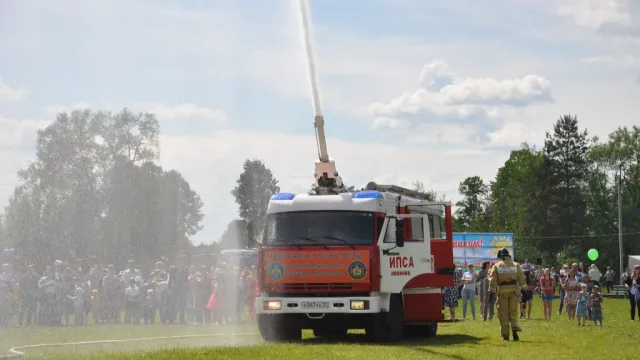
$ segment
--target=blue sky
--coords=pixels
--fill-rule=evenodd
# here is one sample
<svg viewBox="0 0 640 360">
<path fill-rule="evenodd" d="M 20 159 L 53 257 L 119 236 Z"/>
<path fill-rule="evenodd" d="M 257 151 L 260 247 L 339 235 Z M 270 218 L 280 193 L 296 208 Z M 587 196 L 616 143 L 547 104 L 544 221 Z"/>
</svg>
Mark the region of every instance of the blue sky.
<svg viewBox="0 0 640 360">
<path fill-rule="evenodd" d="M 478 175 L 490 182 L 512 149 L 525 140 L 538 145 L 559 114 L 574 112 L 591 134 L 603 137 L 618 126 L 637 124 L 637 100 L 640 96 L 640 8 L 629 0 L 506 0 L 445 2 L 428 0 L 310 0 L 321 89 L 330 151 L 347 183 L 360 185 L 372 180 L 409 186 L 415 179 L 457 201 L 457 185 L 465 176 Z M 0 2 L 0 154 L 0 202 L 5 203 L 16 183 L 15 172 L 33 158 L 35 131 L 54 119 L 55 112 L 80 106 L 117 110 L 125 107 L 156 112 L 162 122 L 161 165 L 181 171 L 205 201 L 205 230 L 195 238 L 196 243 L 217 240 L 237 211 L 229 192 L 245 158 L 262 158 L 274 172 L 285 191 L 305 191 L 312 180 L 315 146 L 307 78 L 294 0 L 141 1 L 119 0 L 100 1 L 60 0 L 53 6 L 45 0 L 7 0 Z"/>
</svg>

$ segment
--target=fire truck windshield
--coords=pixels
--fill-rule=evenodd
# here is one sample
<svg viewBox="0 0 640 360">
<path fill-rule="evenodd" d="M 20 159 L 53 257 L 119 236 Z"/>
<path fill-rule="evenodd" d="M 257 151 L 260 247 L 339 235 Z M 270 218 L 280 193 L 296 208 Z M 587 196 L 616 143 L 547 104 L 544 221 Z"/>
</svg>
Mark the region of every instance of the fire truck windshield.
<svg viewBox="0 0 640 360">
<path fill-rule="evenodd" d="M 360 245 L 368 245 L 373 243 L 375 239 L 375 217 L 373 213 L 367 212 L 337 211 L 306 211 L 304 212 L 293 212 L 269 214 L 266 221 L 264 245 L 273 246 L 292 246 Z"/>
</svg>

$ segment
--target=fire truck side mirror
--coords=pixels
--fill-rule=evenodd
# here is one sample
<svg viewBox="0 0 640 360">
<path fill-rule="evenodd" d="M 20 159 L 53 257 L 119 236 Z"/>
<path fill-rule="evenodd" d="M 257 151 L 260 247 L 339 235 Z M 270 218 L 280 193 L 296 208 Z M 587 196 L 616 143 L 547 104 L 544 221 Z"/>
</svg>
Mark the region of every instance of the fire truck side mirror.
<svg viewBox="0 0 640 360">
<path fill-rule="evenodd" d="M 404 231 L 404 227 L 405 219 L 396 219 L 396 223 L 395 221 L 396 227 L 395 231 L 396 245 L 398 247 L 404 247 L 405 241 Z"/>
</svg>

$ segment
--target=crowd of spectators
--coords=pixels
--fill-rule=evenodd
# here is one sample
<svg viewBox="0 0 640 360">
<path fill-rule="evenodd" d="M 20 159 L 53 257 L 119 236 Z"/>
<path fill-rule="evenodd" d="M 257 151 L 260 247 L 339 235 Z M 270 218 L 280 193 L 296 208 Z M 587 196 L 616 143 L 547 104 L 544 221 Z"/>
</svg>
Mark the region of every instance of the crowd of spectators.
<svg viewBox="0 0 640 360">
<path fill-rule="evenodd" d="M 627 268 L 619 279 L 610 265 L 603 274 L 595 263 L 586 268 L 582 263 L 565 264 L 558 269 L 554 267 L 535 267 L 526 259 L 521 265 L 528 289 L 521 291 L 520 301 L 521 307 L 520 316 L 521 320 L 530 320 L 534 298 L 538 297 L 542 300 L 545 319 L 550 322 L 553 310 L 552 299 L 559 298 L 558 316 L 565 312 L 570 320 L 588 320 L 601 323 L 603 318 L 602 311 L 603 293 L 610 294 L 618 279 L 625 285 L 630 306 L 631 320 L 640 319 L 640 266 L 636 265 L 633 271 Z M 462 300 L 462 319 L 467 319 L 467 309 L 470 309 L 472 319 L 476 320 L 476 298 L 479 298 L 479 312 L 483 320 L 491 320 L 495 312 L 495 300 L 489 296 L 488 285 L 488 273 L 491 265 L 488 261 L 483 263 L 480 270 L 476 272 L 473 264 L 458 267 L 454 275 L 454 286 L 443 289 L 445 305 L 449 310 L 449 320 L 461 320 L 456 318 L 456 310 Z"/>
<path fill-rule="evenodd" d="M 165 259 L 157 262 L 154 267 L 144 271 L 137 268 L 133 260 L 128 261 L 126 269 L 119 270 L 113 265 L 102 266 L 98 265 L 86 266 L 57 261 L 44 269 L 40 275 L 33 265 L 15 268 L 9 264 L 4 264 L 0 273 L 0 327 L 14 326 L 28 326 L 34 323 L 45 326 L 95 325 L 105 323 L 160 324 L 187 323 L 202 323 L 223 324 L 240 323 L 246 320 L 247 309 L 253 318 L 253 300 L 256 293 L 255 268 L 241 268 L 224 263 L 217 267 L 187 265 L 186 256 L 179 256 L 173 265 Z"/>
</svg>

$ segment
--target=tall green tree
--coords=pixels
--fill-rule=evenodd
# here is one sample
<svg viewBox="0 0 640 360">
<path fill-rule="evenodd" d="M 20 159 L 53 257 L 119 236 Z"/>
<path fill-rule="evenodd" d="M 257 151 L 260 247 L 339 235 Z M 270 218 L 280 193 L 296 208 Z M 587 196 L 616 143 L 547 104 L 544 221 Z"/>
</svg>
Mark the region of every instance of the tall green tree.
<svg viewBox="0 0 640 360">
<path fill-rule="evenodd" d="M 611 133 L 606 142 L 599 143 L 592 147 L 589 155 L 594 163 L 594 167 L 599 173 L 598 196 L 594 198 L 594 203 L 592 207 L 598 213 L 591 220 L 611 234 L 619 230 L 617 207 L 618 197 L 618 186 L 620 185 L 620 197 L 622 205 L 622 229 L 624 233 L 632 233 L 624 236 L 624 258 L 627 255 L 640 253 L 640 235 L 634 234 L 640 231 L 640 126 L 629 127 L 621 127 Z M 609 263 L 616 264 L 619 254 L 617 237 L 610 237 L 601 239 L 605 257 Z"/>
<path fill-rule="evenodd" d="M 541 235 L 545 223 L 546 213 L 543 203 L 542 178 L 543 153 L 525 143 L 520 149 L 512 151 L 509 158 L 505 163 L 503 167 L 499 168 L 495 180 L 490 183 L 490 193 L 491 203 L 489 208 L 491 227 L 492 232 L 513 232 L 515 239 L 515 253 L 520 254 L 529 254 L 530 259 L 543 256 L 537 242 L 536 237 Z M 554 258 L 553 254 L 548 254 L 547 258 Z"/>
<path fill-rule="evenodd" d="M 587 156 L 589 149 L 588 130 L 580 131 L 577 117 L 573 115 L 563 115 L 554 124 L 553 133 L 547 133 L 543 152 L 546 183 L 543 188 L 546 192 L 547 225 L 546 234 L 550 235 L 555 234 L 568 236 L 564 242 L 576 247 L 581 239 L 573 237 L 585 234 L 588 227 L 586 221 L 587 210 L 586 205 L 585 190 L 589 173 L 589 162 Z M 540 244 L 551 252 L 559 252 L 563 247 L 563 242 L 557 239 L 547 239 Z"/>
<path fill-rule="evenodd" d="M 243 165 L 243 170 L 236 182 L 236 186 L 231 192 L 235 200 L 239 207 L 239 214 L 241 218 L 247 222 L 248 226 L 251 226 L 255 236 L 263 226 L 269 200 L 272 195 L 280 191 L 277 180 L 261 160 L 251 160 L 247 159 Z M 248 243 L 243 246 L 253 245 Z"/>
<path fill-rule="evenodd" d="M 458 191 L 464 198 L 456 203 L 456 220 L 454 224 L 455 231 L 469 232 L 472 231 L 488 231 L 484 226 L 484 214 L 487 208 L 486 204 L 489 188 L 479 176 L 472 176 L 465 179 L 459 184 Z"/>
</svg>

